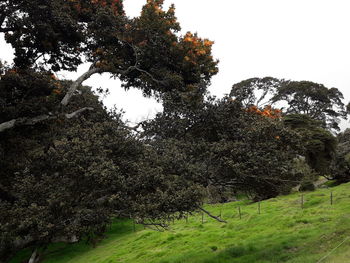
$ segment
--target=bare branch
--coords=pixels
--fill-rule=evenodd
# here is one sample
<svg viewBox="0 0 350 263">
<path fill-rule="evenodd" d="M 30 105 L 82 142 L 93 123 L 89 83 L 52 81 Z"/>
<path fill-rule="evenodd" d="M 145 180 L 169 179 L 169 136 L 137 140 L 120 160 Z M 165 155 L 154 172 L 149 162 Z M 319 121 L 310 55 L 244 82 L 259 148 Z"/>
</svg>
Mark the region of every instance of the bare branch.
<svg viewBox="0 0 350 263">
<path fill-rule="evenodd" d="M 46 115 L 40 115 L 33 118 L 23 118 L 13 119 L 11 120 L 0 124 L 0 132 L 2 132 L 8 129 L 12 128 L 16 126 L 29 126 L 49 119 L 56 118 L 58 118 L 53 116 L 45 114 Z"/>
<path fill-rule="evenodd" d="M 85 107 L 71 113 L 62 114 L 58 114 L 54 115 L 50 114 L 39 115 L 35 117 L 31 118 L 21 118 L 13 119 L 11 120 L 0 124 L 0 133 L 8 129 L 15 128 L 13 127 L 20 126 L 31 126 L 44 121 L 46 120 L 57 119 L 60 117 L 65 117 L 63 118 L 71 119 L 77 117 L 82 113 L 89 110 L 90 111 L 94 110 L 93 108 L 89 107 Z"/>
<path fill-rule="evenodd" d="M 91 107 L 85 107 L 83 108 L 82 108 L 78 110 L 68 114 L 65 114 L 65 116 L 67 119 L 71 119 L 72 118 L 77 117 L 82 113 L 85 111 L 92 111 L 95 109 Z"/>
<path fill-rule="evenodd" d="M 137 132 L 137 129 L 141 126 L 143 122 L 141 122 L 139 123 L 134 126 L 120 125 L 121 127 L 126 129 L 129 130 Z"/>
<path fill-rule="evenodd" d="M 80 76 L 77 80 L 73 82 L 64 98 L 62 99 L 61 104 L 64 106 L 66 106 L 69 102 L 74 93 L 81 84 L 90 77 L 94 74 L 99 73 L 103 73 L 104 71 L 103 69 L 95 67 L 92 67 L 86 72 Z"/>
<path fill-rule="evenodd" d="M 226 223 L 228 222 L 224 220 L 219 217 L 213 215 L 208 211 L 200 207 L 199 206 L 199 210 L 200 210 L 205 213 L 212 218 L 222 223 Z"/>
<path fill-rule="evenodd" d="M 152 79 L 155 83 L 162 84 L 166 84 L 166 82 L 164 81 L 157 80 L 151 73 L 138 67 L 139 62 L 139 58 L 138 49 L 135 45 L 129 44 L 131 43 L 125 42 L 133 49 L 135 57 L 135 62 L 134 66 L 130 67 L 146 75 Z"/>
<path fill-rule="evenodd" d="M 136 70 L 146 75 L 152 79 L 153 82 L 154 80 L 154 82 L 162 85 L 166 84 L 166 81 L 162 81 L 155 79 L 153 75 L 147 71 L 139 68 L 138 67 L 134 67 L 135 69 Z"/>
<path fill-rule="evenodd" d="M 111 70 L 95 67 L 96 62 L 90 67 L 88 71 L 84 73 L 77 79 L 73 82 L 68 91 L 60 103 L 63 106 L 67 106 L 70 100 L 78 88 L 82 83 L 93 75 L 97 73 L 101 73 L 108 72 L 115 74 L 125 75 L 135 70 L 147 75 L 155 82 L 159 84 L 164 84 L 164 81 L 160 81 L 156 79 L 148 72 L 137 67 L 138 62 L 136 59 L 135 65 L 129 67 L 125 70 Z M 54 119 L 59 117 L 59 115 L 54 116 L 51 114 L 45 114 L 30 118 L 26 117 L 14 119 L 0 124 L 0 133 L 8 129 L 12 128 L 16 126 L 24 126 L 33 125 L 39 122 L 50 119 Z M 79 115 L 83 112 L 87 110 L 93 110 L 92 108 L 86 107 L 72 113 L 67 113 L 64 117 L 68 119 L 74 118 Z M 128 127 L 128 129 L 135 130 L 135 132 L 140 125 L 133 127 Z M 134 49 L 136 53 L 138 52 Z"/>
</svg>

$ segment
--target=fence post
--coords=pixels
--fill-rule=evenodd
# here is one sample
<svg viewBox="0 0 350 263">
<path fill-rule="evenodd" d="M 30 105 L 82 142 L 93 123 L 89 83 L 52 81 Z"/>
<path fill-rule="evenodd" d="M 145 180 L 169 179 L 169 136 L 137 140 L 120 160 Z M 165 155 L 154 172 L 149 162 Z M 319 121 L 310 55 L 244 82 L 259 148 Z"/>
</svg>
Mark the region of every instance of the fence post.
<svg viewBox="0 0 350 263">
<path fill-rule="evenodd" d="M 330 199 L 330 204 L 333 205 L 333 193 L 331 190 Z"/>
<path fill-rule="evenodd" d="M 240 206 L 238 206 L 239 217 L 241 220 L 241 210 Z"/>
</svg>

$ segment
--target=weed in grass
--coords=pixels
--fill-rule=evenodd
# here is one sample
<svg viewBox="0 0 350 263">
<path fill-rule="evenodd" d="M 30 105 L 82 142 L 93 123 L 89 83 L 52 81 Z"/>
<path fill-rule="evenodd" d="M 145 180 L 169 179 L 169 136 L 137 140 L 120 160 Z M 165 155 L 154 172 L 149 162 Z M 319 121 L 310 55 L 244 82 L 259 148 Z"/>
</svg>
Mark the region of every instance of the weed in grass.
<svg viewBox="0 0 350 263">
<path fill-rule="evenodd" d="M 209 248 L 213 251 L 217 251 L 218 247 L 216 246 L 212 246 Z"/>
</svg>

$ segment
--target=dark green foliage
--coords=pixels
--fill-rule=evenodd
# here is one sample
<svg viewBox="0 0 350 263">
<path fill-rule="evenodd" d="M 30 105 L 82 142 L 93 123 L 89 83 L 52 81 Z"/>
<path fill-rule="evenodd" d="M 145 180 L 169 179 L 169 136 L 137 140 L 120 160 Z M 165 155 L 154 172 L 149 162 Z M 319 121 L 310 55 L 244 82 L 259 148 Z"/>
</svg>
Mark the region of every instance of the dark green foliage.
<svg viewBox="0 0 350 263">
<path fill-rule="evenodd" d="M 139 17 L 131 19 L 125 15 L 121 0 L 71 1 L 6 0 L 0 3 L 0 31 L 15 50 L 14 66 L 0 65 L 0 209 L 2 213 L 0 220 L 0 258 L 5 261 L 16 251 L 23 248 L 45 248 L 47 244 L 58 241 L 71 242 L 96 233 L 102 233 L 112 217 L 133 217 L 139 222 L 162 223 L 196 209 L 202 204 L 202 188 L 195 179 L 201 170 L 195 163 L 189 162 L 178 150 L 183 145 L 160 147 L 142 142 L 121 122 L 119 114 L 106 112 L 97 98 L 87 87 L 80 84 L 93 74 L 106 72 L 121 80 L 124 88 L 140 88 L 145 96 L 155 95 L 165 101 L 176 98 L 180 104 L 191 104 L 200 103 L 212 76 L 217 73 L 217 62 L 211 56 L 212 42 L 189 32 L 184 36 L 178 35 L 180 27 L 176 19 L 173 5 L 166 12 L 162 8 L 162 0 L 147 1 Z M 74 82 L 59 80 L 51 73 L 61 70 L 75 70 L 84 60 L 91 63 L 90 69 Z M 170 139 L 168 145 L 174 144 Z"/>
<path fill-rule="evenodd" d="M 315 190 L 315 186 L 313 182 L 314 181 L 305 181 L 301 183 L 301 187 L 300 185 L 299 191 L 313 191 Z"/>
<path fill-rule="evenodd" d="M 49 112 L 53 112 L 62 97 L 62 94 L 67 88 L 68 83 L 64 84 L 56 80 L 47 72 L 36 72 L 32 70 L 12 70 L 6 69 L 6 74 L 1 76 L 0 87 L 0 123 L 13 119 L 25 116 L 32 117 Z"/>
<path fill-rule="evenodd" d="M 107 0 L 105 1 L 73 1 L 57 0 L 53 1 L 27 0 L 6 0 L 1 3 L 0 7 L 2 12 L 0 20 L 1 32 L 5 32 L 6 41 L 12 45 L 15 50 L 15 65 L 22 68 L 32 67 L 36 67 L 40 68 L 45 67 L 55 71 L 63 69 L 68 70 L 75 70 L 79 64 L 83 63 L 82 55 L 91 55 L 92 49 L 108 32 L 110 35 L 109 39 L 117 39 L 112 35 L 122 28 L 123 23 L 127 18 L 124 13 L 123 8 L 122 1 Z M 120 46 L 117 41 L 115 45 Z M 114 31 L 110 30 L 115 27 Z"/>
<path fill-rule="evenodd" d="M 230 92 L 229 96 L 233 97 L 242 103 L 244 107 L 256 106 L 259 107 L 266 105 L 266 103 L 270 103 L 269 99 L 277 93 L 278 89 L 281 85 L 281 80 L 275 78 L 269 77 L 263 78 L 253 78 L 242 81 L 233 85 Z"/>
<path fill-rule="evenodd" d="M 346 118 L 347 115 L 343 101 L 343 95 L 337 88 L 328 88 L 321 84 L 314 83 L 309 81 L 288 81 L 286 84 L 282 85 L 277 94 L 273 99 L 275 101 L 286 101 L 290 107 L 286 111 L 287 114 L 304 114 L 309 116 L 313 119 L 321 121 L 331 129 L 339 130 L 339 118 Z"/>
<path fill-rule="evenodd" d="M 123 87 L 127 89 L 133 87 L 141 89 L 145 95 L 159 95 L 172 90 L 183 93 L 196 90 L 201 93 L 198 83 L 202 82 L 209 83 L 211 77 L 217 73 L 217 62 L 211 56 L 211 41 L 201 39 L 195 35 L 190 39 L 186 36 L 182 37 L 177 35 L 180 29 L 179 24 L 176 20 L 173 5 L 166 11 L 162 10 L 162 1 L 150 1 L 144 6 L 140 16 L 132 19 L 126 16 L 123 9 L 122 1 L 116 0 L 77 1 L 55 0 L 46 1 L 30 0 L 7 0 L 0 3 L 0 32 L 5 32 L 6 41 L 15 49 L 15 67 L 24 69 L 31 68 L 56 71 L 63 70 L 75 70 L 84 60 L 92 63 L 94 67 L 99 69 L 99 73 L 108 72 L 123 81 Z"/>
<path fill-rule="evenodd" d="M 2 233 L 0 241 L 0 258 L 5 261 L 17 250 L 28 247 L 39 248 L 56 241 L 73 242 L 84 237 L 103 233 L 112 217 L 131 217 L 141 222 L 162 222 L 181 217 L 184 213 L 195 210 L 202 202 L 202 189 L 190 180 L 184 180 L 185 176 L 194 178 L 192 167 L 175 166 L 180 159 L 175 159 L 172 152 L 160 152 L 138 140 L 125 126 L 120 119 L 120 115 L 114 112 L 108 113 L 88 87 L 79 87 L 80 96 L 74 96 L 66 108 L 69 113 L 88 105 L 93 111 L 85 112 L 78 118 L 67 119 L 60 113 L 61 109 L 57 106 L 71 84 L 69 81 L 59 81 L 50 74 L 26 70 L 6 70 L 0 81 L 0 94 L 2 94 L 0 123 L 15 118 L 19 118 L 24 115 L 30 117 L 50 113 L 52 117 L 35 125 L 15 127 L 0 133 L 0 232 Z"/>
<path fill-rule="evenodd" d="M 346 129 L 345 131 L 337 135 L 338 145 L 336 150 L 336 154 L 331 167 L 332 169 L 332 175 L 331 179 L 335 179 L 338 183 L 342 183 L 347 182 L 350 180 L 350 130 Z"/>
<path fill-rule="evenodd" d="M 236 191 L 245 191 L 258 200 L 275 196 L 282 192 L 287 192 L 292 186 L 297 184 L 301 178 L 292 174 L 292 160 L 295 156 L 299 143 L 299 136 L 284 127 L 280 120 L 267 118 L 243 109 L 241 105 L 229 99 L 217 100 L 210 99 L 195 111 L 188 110 L 183 112 L 175 107 L 173 112 L 166 111 L 158 115 L 156 119 L 145 125 L 146 135 L 151 138 L 150 143 L 163 146 L 171 138 L 174 142 L 168 147 L 177 147 L 177 151 L 194 167 L 198 168 L 198 177 L 193 179 L 205 187 L 217 187 L 230 188 Z"/>
<path fill-rule="evenodd" d="M 336 150 L 337 144 L 336 138 L 328 131 L 322 127 L 322 122 L 314 120 L 310 117 L 306 115 L 296 114 L 291 114 L 284 117 L 284 121 L 285 125 L 289 127 L 295 131 L 300 134 L 305 151 L 303 154 L 306 158 L 306 162 L 308 163 L 310 167 L 320 174 L 326 176 L 330 174 L 330 166 L 333 159 Z"/>
<path fill-rule="evenodd" d="M 136 139 L 128 130 L 124 129 L 118 115 L 108 115 L 86 87 L 82 96 L 86 101 L 95 102 L 95 111 L 76 120 L 68 121 L 54 120 L 39 126 L 22 129 L 13 129 L 1 134 L 0 143 L 1 148 L 0 195 L 0 207 L 2 214 L 0 221 L 1 240 L 0 245 L 1 258 L 5 259 L 15 251 L 24 247 L 41 247 L 53 242 L 78 240 L 87 235 L 103 232 L 112 217 L 131 217 L 141 220 L 159 221 L 170 220 L 172 216 L 180 217 L 183 212 L 191 211 L 201 204 L 201 189 L 184 179 L 182 171 L 187 168 L 180 167 L 172 169 L 169 163 L 177 160 L 169 153 L 157 154 L 154 150 Z M 72 101 L 72 106 L 80 101 Z"/>
<path fill-rule="evenodd" d="M 295 158 L 293 162 L 293 174 L 297 175 L 298 177 L 302 178 L 299 189 L 297 190 L 302 191 L 311 191 L 315 189 L 314 182 L 318 179 L 319 175 L 316 171 L 309 166 L 304 157 L 300 156 L 296 158 Z"/>
</svg>

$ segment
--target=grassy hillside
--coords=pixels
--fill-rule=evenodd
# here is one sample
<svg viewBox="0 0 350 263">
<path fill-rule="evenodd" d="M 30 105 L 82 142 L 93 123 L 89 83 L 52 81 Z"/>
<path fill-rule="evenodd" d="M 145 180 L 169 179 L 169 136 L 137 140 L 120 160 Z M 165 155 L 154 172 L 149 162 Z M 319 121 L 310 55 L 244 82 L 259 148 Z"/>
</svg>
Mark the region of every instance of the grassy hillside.
<svg viewBox="0 0 350 263">
<path fill-rule="evenodd" d="M 276 262 L 303 263 L 317 262 L 345 240 L 343 244 L 331 253 L 323 262 L 345 263 L 350 261 L 350 239 L 346 239 L 350 234 L 350 183 L 329 189 L 323 189 L 304 194 L 304 206 L 302 210 L 300 203 L 301 199 L 299 193 L 280 197 L 261 202 L 261 214 L 258 214 L 257 204 L 251 204 L 247 201 L 205 206 L 211 213 L 217 215 L 221 212 L 223 217 L 228 223 L 220 223 L 205 215 L 203 225 L 200 213 L 189 218 L 188 223 L 184 220 L 176 221 L 169 231 L 159 232 L 146 229 L 139 225 L 134 233 L 131 221 L 118 221 L 114 223 L 106 238 L 95 248 L 82 243 L 72 245 L 56 244 L 50 248 L 43 262 L 48 263 L 138 263 L 210 263 L 257 262 L 261 263 Z M 19 262 L 28 255 L 28 251 L 20 254 L 11 262 Z M 330 205 L 330 194 L 333 190 L 334 204 Z M 240 220 L 237 206 L 241 206 L 242 216 Z"/>
</svg>

